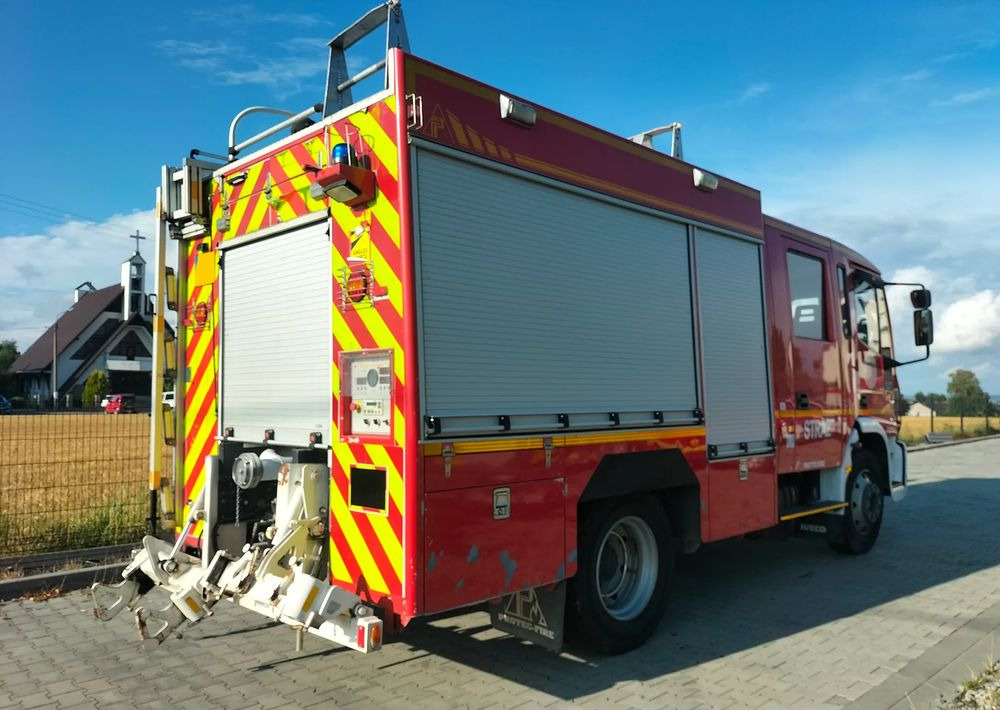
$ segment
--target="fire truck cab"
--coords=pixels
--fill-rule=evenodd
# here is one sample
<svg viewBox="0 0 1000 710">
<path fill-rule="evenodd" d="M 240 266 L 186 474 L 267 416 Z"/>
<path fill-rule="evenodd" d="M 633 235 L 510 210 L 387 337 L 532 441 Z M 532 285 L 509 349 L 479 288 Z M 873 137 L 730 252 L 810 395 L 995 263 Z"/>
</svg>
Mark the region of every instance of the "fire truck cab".
<svg viewBox="0 0 1000 710">
<path fill-rule="evenodd" d="M 164 166 L 159 193 L 157 370 L 176 380 L 176 405 L 152 413 L 151 517 L 162 510 L 169 540 L 150 534 L 118 584 L 93 590 L 100 619 L 130 608 L 144 638 L 158 644 L 183 624 L 204 619 L 223 598 L 322 638 L 365 652 L 379 649 L 383 635 L 419 616 L 489 601 L 494 625 L 557 650 L 566 634 L 602 652 L 624 652 L 647 640 L 664 614 L 676 554 L 694 552 L 701 544 L 772 528 L 821 536 L 842 553 L 866 553 L 878 536 L 885 498 L 899 500 L 906 491 L 906 448 L 898 439 L 896 368 L 884 282 L 875 266 L 845 245 L 762 214 L 759 191 L 681 160 L 679 123 L 625 139 L 411 55 L 399 4 L 382 4 L 332 40 L 325 100 L 298 112 L 255 107 L 236 114 L 224 155 L 195 151 L 178 166 Z M 352 77 L 345 54 L 360 38 L 384 27 L 386 57 Z M 917 283 L 912 295 L 918 346 L 933 342 L 929 292 Z M 264 110 L 283 116 L 273 128 L 240 142 L 235 138 L 243 117 Z M 384 70 L 383 87 L 357 100 L 351 88 Z M 165 608 L 147 609 L 144 594 L 156 586 L 171 593 Z M 177 309 L 177 339 L 171 341 L 161 319 L 168 308 Z M 652 135 L 671 132 L 671 155 L 652 148 Z M 174 470 L 159 470 L 162 446 L 173 447 Z M 162 263 L 168 238 L 178 245 L 178 264 Z"/>
</svg>

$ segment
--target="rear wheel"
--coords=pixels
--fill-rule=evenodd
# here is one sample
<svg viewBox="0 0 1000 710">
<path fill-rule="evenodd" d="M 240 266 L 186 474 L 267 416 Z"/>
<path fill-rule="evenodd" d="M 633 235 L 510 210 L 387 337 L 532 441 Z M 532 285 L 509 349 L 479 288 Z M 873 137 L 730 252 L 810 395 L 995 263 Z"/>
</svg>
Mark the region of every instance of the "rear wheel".
<svg viewBox="0 0 1000 710">
<path fill-rule="evenodd" d="M 880 482 L 883 477 L 879 459 L 868 449 L 855 449 L 852 458 L 852 470 L 847 480 L 847 499 L 848 506 L 844 511 L 843 526 L 844 530 L 842 542 L 831 543 L 831 547 L 841 553 L 858 555 L 868 552 L 874 544 L 879 534 L 883 518 L 884 498 Z"/>
<path fill-rule="evenodd" d="M 571 638 L 590 648 L 603 653 L 618 654 L 634 649 L 647 640 L 662 618 L 666 607 L 667 592 L 673 572 L 674 552 L 669 523 L 662 506 L 649 497 L 617 499 L 601 503 L 589 509 L 581 520 L 579 532 L 578 570 L 569 587 L 567 632 Z"/>
</svg>

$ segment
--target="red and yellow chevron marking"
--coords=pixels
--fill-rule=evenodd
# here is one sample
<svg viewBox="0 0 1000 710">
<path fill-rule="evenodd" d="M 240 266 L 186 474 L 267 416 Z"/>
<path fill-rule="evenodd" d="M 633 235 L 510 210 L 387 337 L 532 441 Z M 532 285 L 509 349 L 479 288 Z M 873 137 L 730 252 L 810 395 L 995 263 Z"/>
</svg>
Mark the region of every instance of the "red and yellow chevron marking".
<svg viewBox="0 0 1000 710">
<path fill-rule="evenodd" d="M 238 168 L 233 172 L 246 172 L 246 179 L 234 186 L 219 180 L 214 194 L 213 226 L 226 214 L 230 228 L 207 241 L 214 245 L 314 211 L 331 209 L 332 273 L 333 282 L 351 254 L 351 235 L 359 225 L 365 230 L 366 252 L 377 286 L 387 289 L 388 299 L 342 313 L 335 298 L 331 326 L 335 355 L 331 365 L 333 412 L 339 412 L 340 382 L 338 364 L 339 352 L 373 348 L 393 350 L 395 401 L 403 402 L 406 384 L 403 339 L 404 312 L 398 193 L 395 99 L 391 97 L 298 143 L 265 156 L 252 165 Z M 404 571 L 403 541 L 403 445 L 407 421 L 398 404 L 393 413 L 393 445 L 342 442 L 336 419 L 332 422 L 330 509 L 331 523 L 331 578 L 345 587 L 369 594 L 374 599 L 401 595 Z M 203 484 L 203 457 L 216 452 L 216 374 L 217 342 L 213 330 L 219 314 L 213 284 L 197 285 L 189 281 L 188 304 L 209 303 L 211 327 L 190 328 L 186 364 L 191 375 L 185 390 L 188 406 L 185 415 L 185 496 L 195 498 Z M 367 157 L 377 177 L 378 197 L 359 212 L 338 203 L 310 197 L 310 175 L 302 166 L 317 164 L 317 154 L 326 150 L 323 131 L 329 130 L 329 145 L 350 141 L 358 152 Z M 372 465 L 387 470 L 388 510 L 382 514 L 349 509 L 349 479 L 351 465 Z M 197 258 L 217 258 L 217 252 L 198 253 L 198 242 L 190 242 L 187 255 L 189 273 L 194 273 Z M 211 281 L 217 280 L 217 265 L 211 272 Z"/>
<path fill-rule="evenodd" d="M 183 451 L 184 479 L 183 496 L 185 503 L 183 517 L 177 521 L 181 524 L 189 512 L 186 502 L 197 497 L 203 484 L 203 464 L 205 457 L 218 452 L 215 437 L 217 428 L 216 409 L 217 341 L 218 306 L 216 284 L 218 274 L 217 253 L 212 247 L 213 240 L 208 237 L 184 243 L 187 274 L 186 310 L 184 319 L 185 337 L 184 432 Z M 192 531 L 195 536 L 201 535 L 201 523 Z M 210 246 L 208 251 L 199 251 L 202 244 Z"/>
<path fill-rule="evenodd" d="M 330 143 L 347 142 L 349 136 L 359 135 L 377 176 L 378 197 L 360 213 L 336 202 L 331 202 L 332 267 L 334 275 L 347 266 L 351 250 L 351 235 L 358 225 L 367 226 L 367 253 L 377 285 L 387 289 L 388 299 L 368 307 L 343 311 L 333 308 L 334 351 L 382 348 L 393 349 L 394 395 L 396 402 L 404 401 L 406 383 L 403 341 L 403 293 L 401 285 L 400 219 L 398 211 L 398 161 L 394 96 L 367 110 L 350 116 L 349 125 L 331 125 Z M 333 425 L 335 441 L 332 459 L 331 512 L 334 523 L 331 550 L 332 577 L 345 584 L 394 596 L 403 590 L 403 512 L 404 508 L 403 457 L 406 418 L 397 405 L 393 419 L 394 445 L 342 443 L 336 420 Z M 351 464 L 368 464 L 386 469 L 389 503 L 385 515 L 350 510 L 348 478 Z M 337 356 L 332 365 L 334 410 L 339 412 L 340 376 Z"/>
</svg>

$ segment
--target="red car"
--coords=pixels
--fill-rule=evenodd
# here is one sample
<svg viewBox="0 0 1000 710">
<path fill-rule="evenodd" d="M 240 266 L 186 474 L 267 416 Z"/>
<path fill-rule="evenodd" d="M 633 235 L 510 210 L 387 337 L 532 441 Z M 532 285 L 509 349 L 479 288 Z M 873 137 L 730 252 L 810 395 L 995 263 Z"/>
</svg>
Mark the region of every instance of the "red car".
<svg viewBox="0 0 1000 710">
<path fill-rule="evenodd" d="M 131 394 L 113 394 L 109 396 L 107 405 L 105 407 L 105 412 L 109 414 L 115 414 L 134 413 L 138 411 L 136 404 L 135 395 Z"/>
</svg>

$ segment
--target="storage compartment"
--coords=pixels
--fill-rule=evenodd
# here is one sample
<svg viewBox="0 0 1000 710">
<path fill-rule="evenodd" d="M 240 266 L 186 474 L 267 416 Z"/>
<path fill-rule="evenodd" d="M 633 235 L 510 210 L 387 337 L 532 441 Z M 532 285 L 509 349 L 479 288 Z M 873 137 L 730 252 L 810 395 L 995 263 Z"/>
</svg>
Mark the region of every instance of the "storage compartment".
<svg viewBox="0 0 1000 710">
<path fill-rule="evenodd" d="M 599 194 L 576 190 L 489 162 L 464 160 L 422 148 L 415 152 L 417 240 L 423 411 L 426 436 L 691 424 L 699 406 L 695 376 L 688 229 L 683 223 L 610 201 Z"/>
</svg>

